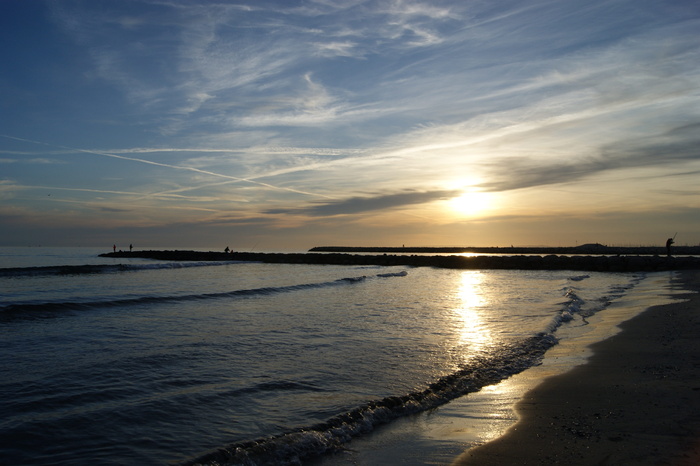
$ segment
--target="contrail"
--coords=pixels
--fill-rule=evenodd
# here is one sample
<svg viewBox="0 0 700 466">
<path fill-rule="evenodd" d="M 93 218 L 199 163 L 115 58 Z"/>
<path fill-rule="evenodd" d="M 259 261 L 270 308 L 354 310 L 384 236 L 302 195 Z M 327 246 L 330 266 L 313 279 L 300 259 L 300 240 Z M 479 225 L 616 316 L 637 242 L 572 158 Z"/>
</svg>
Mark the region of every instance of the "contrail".
<svg viewBox="0 0 700 466">
<path fill-rule="evenodd" d="M 266 183 L 250 179 L 232 176 L 191 167 L 186 167 L 168 164 L 137 158 L 90 150 L 75 148 L 16 137 L 2 134 L 1 136 L 10 139 L 51 147 L 55 147 L 73 151 L 114 158 L 174 169 L 193 172 L 226 179 L 254 184 L 275 190 L 287 191 L 310 196 L 332 199 L 332 197 L 315 193 L 308 192 L 291 188 L 281 187 Z"/>
<path fill-rule="evenodd" d="M 70 191 L 96 193 L 114 194 L 134 196 L 135 199 L 154 198 L 158 198 L 169 199 L 173 198 L 182 199 L 187 199 L 187 197 L 175 194 L 176 190 L 165 192 L 145 194 L 144 193 L 125 191 L 107 190 L 83 188 L 73 188 L 49 186 L 25 185 L 16 185 L 16 187 L 24 189 L 39 189 L 57 191 Z"/>
</svg>

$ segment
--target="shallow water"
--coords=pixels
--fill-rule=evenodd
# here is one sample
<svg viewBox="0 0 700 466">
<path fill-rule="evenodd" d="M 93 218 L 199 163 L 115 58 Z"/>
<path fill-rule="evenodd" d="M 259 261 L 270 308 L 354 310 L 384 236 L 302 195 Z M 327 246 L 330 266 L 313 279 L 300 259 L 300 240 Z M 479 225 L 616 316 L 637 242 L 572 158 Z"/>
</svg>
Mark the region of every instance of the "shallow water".
<svg viewBox="0 0 700 466">
<path fill-rule="evenodd" d="M 387 422 L 437 407 L 540 362 L 559 334 L 586 326 L 591 317 L 630 295 L 647 274 L 574 273 L 565 271 L 472 271 L 398 267 L 356 267 L 247 263 L 184 263 L 97 258 L 93 249 L 0 248 L 0 351 L 7 356 L 0 363 L 0 401 L 4 415 L 0 421 L 0 456 L 10 464 L 158 464 L 189 461 L 232 443 L 242 459 L 281 464 L 309 455 L 346 447 L 346 442 Z M 247 441 L 269 438 L 262 453 Z"/>
<path fill-rule="evenodd" d="M 343 450 L 331 455 L 326 455 L 308 463 L 315 466 L 369 466 L 377 464 L 445 465 L 451 464 L 468 449 L 498 438 L 517 423 L 518 417 L 515 406 L 525 395 L 548 377 L 564 373 L 586 361 L 592 354 L 589 346 L 620 332 L 619 325 L 653 306 L 678 301 L 677 296 L 688 292 L 676 281 L 676 272 L 662 272 L 649 275 L 628 292 L 611 302 L 603 311 L 587 317 L 584 325 L 563 325 L 556 331 L 560 342 L 546 352 L 541 364 L 470 394 L 453 400 L 437 409 L 404 418 L 377 428 L 372 434 L 355 439 Z"/>
</svg>

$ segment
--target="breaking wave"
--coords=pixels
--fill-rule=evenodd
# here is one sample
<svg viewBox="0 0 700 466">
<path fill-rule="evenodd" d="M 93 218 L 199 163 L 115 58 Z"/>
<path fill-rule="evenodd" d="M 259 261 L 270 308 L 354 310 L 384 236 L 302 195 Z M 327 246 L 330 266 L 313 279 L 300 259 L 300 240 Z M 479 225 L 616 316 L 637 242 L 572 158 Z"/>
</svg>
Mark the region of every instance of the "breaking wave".
<svg viewBox="0 0 700 466">
<path fill-rule="evenodd" d="M 587 302 L 577 294 L 578 289 L 574 286 L 568 286 L 563 289 L 564 293 L 565 301 L 561 303 L 562 307 L 560 312 L 552 320 L 545 330 L 550 333 L 554 332 L 563 324 L 571 321 L 579 317 L 583 325 L 588 325 L 587 318 L 604 309 L 614 300 L 619 298 L 628 292 L 632 288 L 638 284 L 644 277 L 643 273 L 635 276 L 625 285 L 620 285 L 612 286 L 605 295 L 594 300 L 594 302 Z M 590 278 L 590 275 L 569 276 L 568 281 L 575 282 L 580 282 Z"/>
<path fill-rule="evenodd" d="M 0 277 L 12 278 L 13 277 L 32 277 L 56 275 L 75 275 L 98 274 L 141 271 L 148 270 L 175 269 L 195 267 L 228 265 L 232 263 L 224 262 L 202 261 L 204 262 L 179 262 L 147 264 L 116 264 L 74 265 L 26 267 L 0 268 Z"/>
<path fill-rule="evenodd" d="M 486 386 L 491 385 L 540 363 L 546 351 L 558 342 L 553 335 L 543 333 L 497 349 L 487 356 L 472 359 L 469 364 L 458 371 L 439 379 L 423 390 L 409 393 L 402 396 L 392 396 L 370 402 L 333 417 L 322 423 L 292 430 L 278 435 L 226 446 L 186 463 L 188 466 L 233 464 L 240 465 L 285 465 L 298 464 L 305 459 L 339 450 L 354 437 L 370 432 L 377 426 L 399 418 L 435 408 L 463 395 L 475 392 Z"/>
</svg>

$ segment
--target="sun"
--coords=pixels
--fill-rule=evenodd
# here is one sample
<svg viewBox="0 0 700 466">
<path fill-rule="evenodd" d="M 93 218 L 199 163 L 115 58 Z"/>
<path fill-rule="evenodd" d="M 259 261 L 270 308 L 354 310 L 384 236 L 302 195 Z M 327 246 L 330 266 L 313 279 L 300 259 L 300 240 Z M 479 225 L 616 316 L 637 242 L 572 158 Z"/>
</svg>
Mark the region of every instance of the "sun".
<svg viewBox="0 0 700 466">
<path fill-rule="evenodd" d="M 474 190 L 470 190 L 464 192 L 460 195 L 449 200 L 448 202 L 452 211 L 458 215 L 468 217 L 474 217 L 484 213 L 491 208 L 492 200 L 489 193 Z"/>
</svg>

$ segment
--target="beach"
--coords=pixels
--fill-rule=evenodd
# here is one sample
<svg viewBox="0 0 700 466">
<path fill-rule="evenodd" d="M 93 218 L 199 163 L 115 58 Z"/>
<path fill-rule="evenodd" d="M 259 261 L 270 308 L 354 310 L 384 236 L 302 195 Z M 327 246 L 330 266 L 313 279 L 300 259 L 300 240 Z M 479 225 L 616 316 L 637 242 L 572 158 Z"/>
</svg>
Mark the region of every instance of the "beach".
<svg viewBox="0 0 700 466">
<path fill-rule="evenodd" d="M 697 341 L 700 330 L 700 271 L 688 271 L 679 275 L 684 287 L 695 292 L 682 295 L 683 301 L 653 307 L 621 325 L 622 331 L 608 339 L 592 345 L 593 355 L 588 362 L 566 373 L 549 378 L 532 390 L 515 406 L 520 420 L 502 437 L 467 451 L 453 463 L 462 466 L 570 464 L 583 465 L 669 465 L 688 466 L 700 464 L 700 363 L 700 346 Z"/>
</svg>

